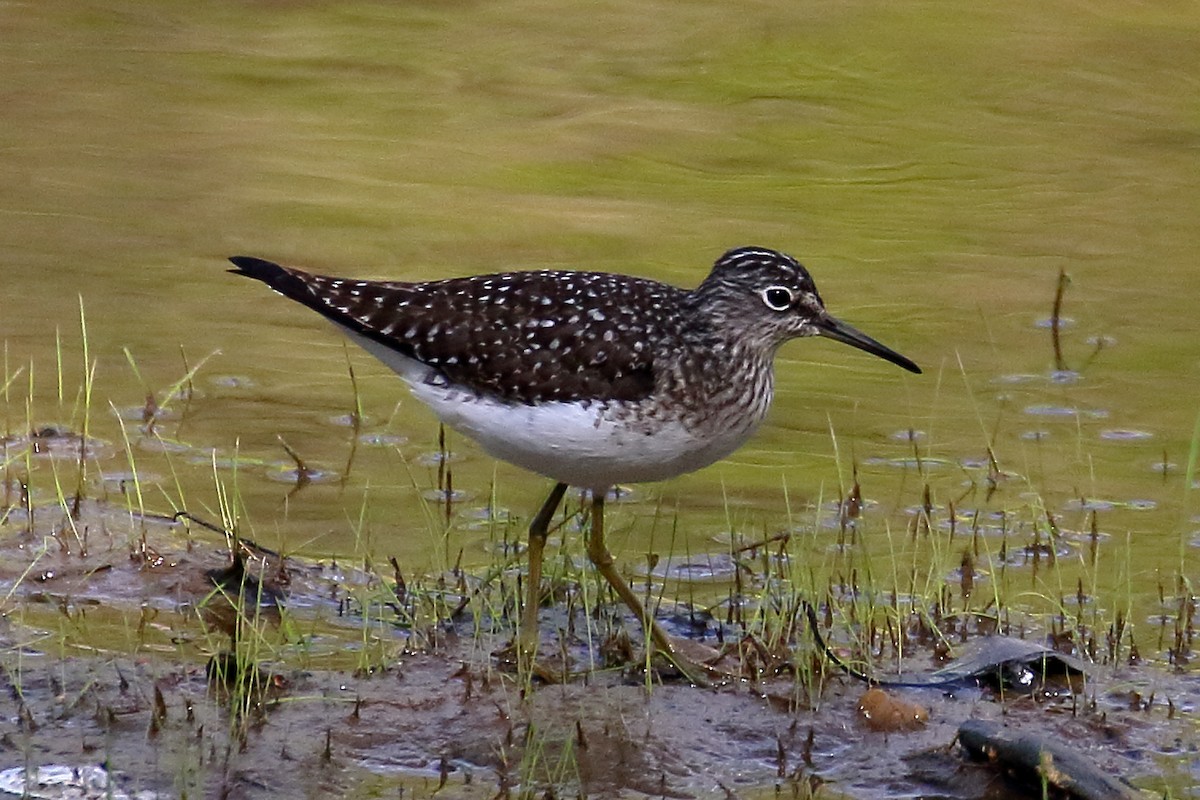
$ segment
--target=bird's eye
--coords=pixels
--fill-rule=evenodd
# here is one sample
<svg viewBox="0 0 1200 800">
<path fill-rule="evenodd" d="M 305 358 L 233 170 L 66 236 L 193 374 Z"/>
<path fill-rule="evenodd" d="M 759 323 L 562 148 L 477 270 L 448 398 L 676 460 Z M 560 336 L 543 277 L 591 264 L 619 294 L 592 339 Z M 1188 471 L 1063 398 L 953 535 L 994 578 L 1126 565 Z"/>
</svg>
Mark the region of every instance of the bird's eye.
<svg viewBox="0 0 1200 800">
<path fill-rule="evenodd" d="M 779 286 L 772 286 L 762 290 L 762 298 L 767 307 L 775 311 L 783 311 L 788 309 L 793 300 L 793 294 L 791 290 L 785 287 Z"/>
</svg>

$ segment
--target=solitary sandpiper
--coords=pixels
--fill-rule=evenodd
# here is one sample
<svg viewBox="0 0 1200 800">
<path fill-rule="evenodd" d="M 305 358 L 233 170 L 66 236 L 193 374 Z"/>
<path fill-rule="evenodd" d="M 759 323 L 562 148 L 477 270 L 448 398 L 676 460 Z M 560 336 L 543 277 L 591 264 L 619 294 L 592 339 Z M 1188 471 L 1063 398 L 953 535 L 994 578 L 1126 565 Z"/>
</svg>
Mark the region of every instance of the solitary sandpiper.
<svg viewBox="0 0 1200 800">
<path fill-rule="evenodd" d="M 646 629 L 655 646 L 672 657 L 672 643 L 619 573 L 603 539 L 603 512 L 606 493 L 614 484 L 662 480 L 697 470 L 727 456 L 748 440 L 765 418 L 773 397 L 773 359 L 778 348 L 790 339 L 818 335 L 846 343 L 919 374 L 917 364 L 827 313 L 809 272 L 791 256 L 766 248 L 744 247 L 724 253 L 698 288 L 687 290 L 651 280 L 611 273 L 546 270 L 504 273 L 417 283 L 354 280 L 316 275 L 252 257 L 232 257 L 235 270 L 320 313 L 401 376 L 413 392 L 445 424 L 478 442 L 489 454 L 557 481 L 529 528 L 527 594 L 517 641 L 519 651 L 529 654 L 537 648 L 542 555 L 550 522 L 569 484 L 586 490 L 590 497 L 589 558 Z"/>
</svg>

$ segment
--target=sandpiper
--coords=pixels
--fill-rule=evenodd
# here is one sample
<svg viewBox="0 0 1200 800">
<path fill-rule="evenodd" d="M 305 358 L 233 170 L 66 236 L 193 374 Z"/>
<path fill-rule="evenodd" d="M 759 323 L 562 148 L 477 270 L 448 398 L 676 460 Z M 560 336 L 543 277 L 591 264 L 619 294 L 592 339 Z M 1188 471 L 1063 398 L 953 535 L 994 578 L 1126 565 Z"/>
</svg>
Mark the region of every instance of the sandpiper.
<svg viewBox="0 0 1200 800">
<path fill-rule="evenodd" d="M 606 493 L 615 484 L 662 480 L 697 470 L 729 455 L 749 439 L 767 415 L 773 397 L 773 360 L 779 346 L 796 337 L 823 336 L 848 344 L 919 374 L 917 364 L 829 314 L 807 270 L 790 255 L 760 247 L 741 247 L 724 253 L 701 284 L 689 290 L 647 279 L 611 273 L 547 270 L 503 273 L 425 282 L 366 281 L 316 275 L 249 256 L 232 257 L 233 272 L 260 280 L 279 293 L 313 309 L 394 370 L 442 422 L 479 443 L 489 454 L 557 482 L 529 527 L 527 594 L 517 638 L 518 652 L 536 652 L 542 557 L 550 522 L 569 484 L 588 491 L 591 516 L 586 550 L 591 561 L 642 624 L 656 647 L 672 658 L 672 642 L 621 576 L 604 542 L 603 513 Z"/>
</svg>

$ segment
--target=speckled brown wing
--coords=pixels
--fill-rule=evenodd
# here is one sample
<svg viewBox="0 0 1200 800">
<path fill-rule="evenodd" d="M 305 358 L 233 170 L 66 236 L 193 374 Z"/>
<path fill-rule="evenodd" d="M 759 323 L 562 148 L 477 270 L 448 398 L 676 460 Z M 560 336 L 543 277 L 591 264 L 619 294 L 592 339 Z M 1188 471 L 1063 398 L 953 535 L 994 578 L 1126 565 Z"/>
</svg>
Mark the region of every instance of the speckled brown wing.
<svg viewBox="0 0 1200 800">
<path fill-rule="evenodd" d="M 647 397 L 655 386 L 655 356 L 671 346 L 667 332 L 679 323 L 666 310 L 676 308 L 683 290 L 653 281 L 603 273 L 543 271 L 498 274 L 420 283 L 358 281 L 314 275 L 254 258 L 234 256 L 235 272 L 252 277 L 346 328 L 439 370 L 449 381 L 509 402 L 534 403 L 551 401 L 638 400 Z M 651 310 L 653 321 L 634 309 Z"/>
</svg>

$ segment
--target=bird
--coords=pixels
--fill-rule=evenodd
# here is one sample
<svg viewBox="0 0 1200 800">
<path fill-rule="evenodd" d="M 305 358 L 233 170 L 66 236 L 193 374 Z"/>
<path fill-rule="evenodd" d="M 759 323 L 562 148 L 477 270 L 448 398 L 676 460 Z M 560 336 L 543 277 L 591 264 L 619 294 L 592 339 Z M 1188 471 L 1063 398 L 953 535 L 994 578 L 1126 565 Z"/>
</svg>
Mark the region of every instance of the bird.
<svg viewBox="0 0 1200 800">
<path fill-rule="evenodd" d="M 606 493 L 619 484 L 661 481 L 698 470 L 730 455 L 750 438 L 765 420 L 773 399 L 775 354 L 789 340 L 817 336 L 843 342 L 919 375 L 918 364 L 828 313 L 809 271 L 790 255 L 764 247 L 738 247 L 723 253 L 696 288 L 687 289 L 649 279 L 608 272 L 546 269 L 506 272 L 419 282 L 359 280 L 315 274 L 254 257 L 234 255 L 232 273 L 252 278 L 321 315 L 399 375 L 411 391 L 444 424 L 478 443 L 491 456 L 552 480 L 555 484 L 528 527 L 526 595 L 514 644 L 519 653 L 532 658 L 539 644 L 538 617 L 543 554 L 550 524 L 569 486 L 583 490 L 590 506 L 586 548 L 590 561 L 642 625 L 649 644 L 679 665 L 683 662 L 670 638 L 622 577 L 603 538 Z"/>
</svg>

